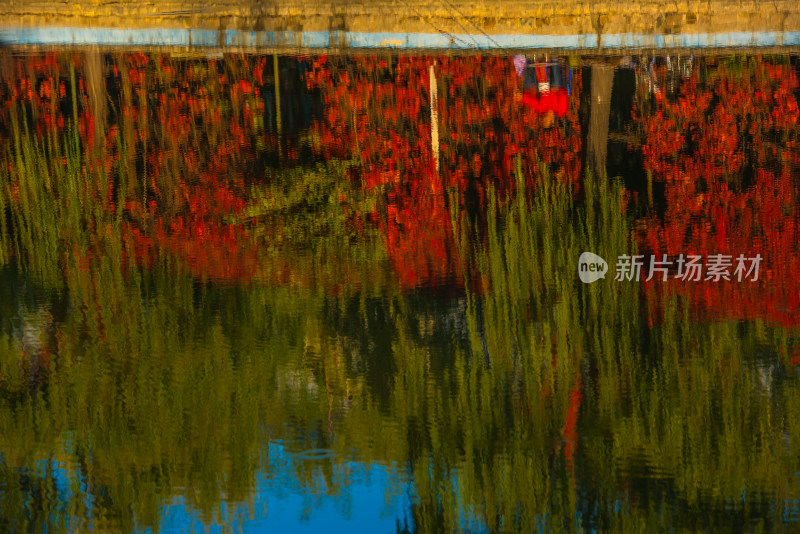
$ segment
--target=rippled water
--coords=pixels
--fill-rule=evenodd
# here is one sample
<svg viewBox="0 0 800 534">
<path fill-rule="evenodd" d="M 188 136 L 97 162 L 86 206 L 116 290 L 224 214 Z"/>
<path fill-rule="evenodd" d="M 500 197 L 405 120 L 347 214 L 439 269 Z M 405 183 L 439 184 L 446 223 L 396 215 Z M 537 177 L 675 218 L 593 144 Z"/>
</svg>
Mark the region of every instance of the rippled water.
<svg viewBox="0 0 800 534">
<path fill-rule="evenodd" d="M 342 55 L 326 56 L 201 55 L 65 51 L 34 54 L 2 52 L 0 96 L 0 369 L 0 532 L 360 531 L 369 532 L 696 531 L 792 531 L 800 528 L 800 288 L 796 279 L 800 248 L 799 58 L 780 56 L 563 57 Z"/>
</svg>

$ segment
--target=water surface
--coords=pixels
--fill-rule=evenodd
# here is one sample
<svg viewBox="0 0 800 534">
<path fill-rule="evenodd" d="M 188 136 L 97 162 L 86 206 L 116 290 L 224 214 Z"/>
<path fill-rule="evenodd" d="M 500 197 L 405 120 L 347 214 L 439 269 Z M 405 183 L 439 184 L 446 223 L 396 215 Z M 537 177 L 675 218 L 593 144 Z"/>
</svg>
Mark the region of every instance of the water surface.
<svg viewBox="0 0 800 534">
<path fill-rule="evenodd" d="M 793 56 L 538 57 L 531 63 L 559 63 L 561 84 L 539 94 L 509 56 L 323 55 L 299 56 L 68 51 L 2 53 L 0 91 L 0 530 L 9 532 L 352 531 L 390 532 L 677 531 L 793 531 L 800 518 L 800 289 L 796 278 L 800 249 L 799 59 Z M 606 277 L 585 285 L 579 277 L 579 256 L 588 250 L 607 261 Z M 680 262 L 698 256 L 703 269 L 695 281 Z M 627 257 L 640 271 L 620 269 Z"/>
</svg>

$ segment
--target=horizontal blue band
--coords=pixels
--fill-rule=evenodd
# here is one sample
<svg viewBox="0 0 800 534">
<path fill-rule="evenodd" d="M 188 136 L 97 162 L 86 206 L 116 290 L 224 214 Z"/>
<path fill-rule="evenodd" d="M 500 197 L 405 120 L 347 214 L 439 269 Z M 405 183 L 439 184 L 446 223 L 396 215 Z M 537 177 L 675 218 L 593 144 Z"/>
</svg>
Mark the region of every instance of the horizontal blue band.
<svg viewBox="0 0 800 534">
<path fill-rule="evenodd" d="M 470 34 L 321 31 L 281 31 L 197 30 L 152 28 L 136 29 L 51 27 L 41 28 L 24 28 L 0 27 L 0 45 L 83 45 L 116 46 L 238 47 L 249 48 L 269 47 L 310 49 L 334 47 L 346 47 L 358 49 L 451 49 L 455 50 L 540 49 L 580 50 L 585 49 L 706 48 L 800 46 L 800 32 L 738 32 L 658 35 L 648 34 L 611 34 L 599 36 L 595 34 L 569 35 L 526 35 L 522 34 L 502 35 Z"/>
</svg>

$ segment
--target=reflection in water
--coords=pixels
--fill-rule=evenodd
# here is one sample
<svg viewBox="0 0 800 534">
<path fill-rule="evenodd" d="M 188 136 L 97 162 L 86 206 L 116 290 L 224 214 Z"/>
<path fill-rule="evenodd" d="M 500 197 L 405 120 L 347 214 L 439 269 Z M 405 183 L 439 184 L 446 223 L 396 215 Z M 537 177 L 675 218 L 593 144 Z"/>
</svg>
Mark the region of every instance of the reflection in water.
<svg viewBox="0 0 800 534">
<path fill-rule="evenodd" d="M 0 200 L 0 531 L 168 531 L 217 524 L 236 530 L 362 528 L 373 531 L 706 530 L 789 530 L 797 526 L 800 389 L 800 291 L 793 275 L 798 261 L 798 64 L 795 57 L 624 58 L 616 69 L 600 60 L 562 58 L 355 56 L 190 58 L 159 54 L 49 52 L 41 55 L 3 55 Z M 617 257 L 633 255 L 761 255 L 763 268 L 756 282 L 698 280 L 614 281 Z M 577 259 L 588 250 L 609 261 L 609 276 L 588 286 L 576 277 Z M 622 169 L 619 181 L 605 176 L 610 169 Z"/>
</svg>

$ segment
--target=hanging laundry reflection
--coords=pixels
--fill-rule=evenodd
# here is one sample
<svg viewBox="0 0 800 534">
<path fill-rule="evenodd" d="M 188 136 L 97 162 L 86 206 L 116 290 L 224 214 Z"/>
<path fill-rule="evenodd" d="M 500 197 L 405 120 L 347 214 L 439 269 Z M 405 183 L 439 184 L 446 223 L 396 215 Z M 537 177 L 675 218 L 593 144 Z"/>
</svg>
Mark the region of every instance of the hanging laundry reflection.
<svg viewBox="0 0 800 534">
<path fill-rule="evenodd" d="M 513 59 L 517 75 L 523 79 L 522 104 L 537 113 L 542 115 L 542 127 L 547 128 L 552 126 L 555 120 L 565 116 L 568 108 L 568 85 L 563 75 L 564 70 L 559 59 L 547 59 L 537 62 L 536 58 L 527 58 L 521 55 L 516 55 Z"/>
</svg>

